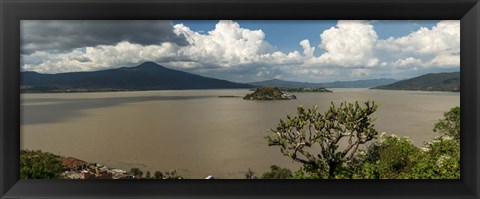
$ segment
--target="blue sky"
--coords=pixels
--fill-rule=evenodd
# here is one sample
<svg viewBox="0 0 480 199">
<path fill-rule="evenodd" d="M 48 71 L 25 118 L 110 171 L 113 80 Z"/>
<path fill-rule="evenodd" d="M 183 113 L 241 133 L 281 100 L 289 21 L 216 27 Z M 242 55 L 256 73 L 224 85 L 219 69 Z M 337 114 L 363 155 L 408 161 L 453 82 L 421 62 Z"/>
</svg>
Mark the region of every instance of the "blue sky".
<svg viewBox="0 0 480 199">
<path fill-rule="evenodd" d="M 241 27 L 255 30 L 260 29 L 265 32 L 266 40 L 282 51 L 287 52 L 296 50 L 301 51 L 302 47 L 298 45 L 298 41 L 305 39 L 307 39 L 313 43 L 320 43 L 320 33 L 336 25 L 337 20 L 324 20 L 320 21 L 316 20 L 278 20 L 274 21 L 256 20 L 237 20 Z M 373 21 L 375 31 L 376 31 L 379 39 L 386 39 L 390 37 L 398 37 L 406 35 L 416 31 L 422 27 L 432 28 L 439 20 L 384 20 L 382 21 Z M 218 23 L 218 20 L 173 20 L 173 24 L 184 24 L 193 30 L 205 33 L 214 29 L 216 24 Z M 320 50 L 315 52 L 317 56 L 323 52 Z"/>
<path fill-rule="evenodd" d="M 429 73 L 459 71 L 460 67 L 460 21 L 416 20 L 375 20 L 371 21 L 317 20 L 282 20 L 278 21 L 258 20 L 185 20 L 109 21 L 93 21 L 83 20 L 75 21 L 43 20 L 39 21 L 23 20 L 21 24 L 21 60 L 22 70 L 44 73 L 53 73 L 100 70 L 123 67 L 132 67 L 147 61 L 152 61 L 167 67 L 205 76 L 239 82 L 261 81 L 276 78 L 293 81 L 324 82 L 383 78 L 404 79 Z"/>
</svg>

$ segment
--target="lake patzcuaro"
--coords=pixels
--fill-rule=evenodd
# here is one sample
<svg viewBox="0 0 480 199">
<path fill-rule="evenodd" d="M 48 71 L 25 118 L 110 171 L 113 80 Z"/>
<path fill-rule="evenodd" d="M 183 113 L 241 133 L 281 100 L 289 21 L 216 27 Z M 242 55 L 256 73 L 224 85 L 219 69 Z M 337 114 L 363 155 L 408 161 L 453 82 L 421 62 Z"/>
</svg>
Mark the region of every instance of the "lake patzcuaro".
<svg viewBox="0 0 480 199">
<path fill-rule="evenodd" d="M 267 129 L 276 127 L 280 120 L 290 114 L 295 114 L 297 105 L 303 105 L 307 108 L 317 105 L 322 112 L 326 111 L 332 101 L 336 103 L 373 100 L 380 105 L 375 115 L 375 124 L 378 131 L 401 136 L 407 136 L 418 146 L 438 135 L 432 130 L 435 122 L 443 117 L 443 113 L 460 104 L 460 94 L 447 92 L 399 91 L 360 89 L 332 89 L 333 93 L 295 93 L 297 100 L 273 101 L 251 101 L 240 98 L 251 91 L 244 89 L 232 90 L 197 90 L 78 93 L 21 94 L 21 148 L 51 152 L 63 156 L 71 156 L 90 162 L 96 162 L 124 169 L 135 167 L 150 171 L 175 169 L 181 174 L 189 178 L 203 178 L 210 175 L 220 178 L 242 178 L 249 168 L 258 173 L 269 171 L 269 166 L 274 164 L 297 170 L 302 164 L 292 162 L 290 158 L 282 156 L 277 147 L 269 147 L 264 137 L 269 134 Z M 218 97 L 220 96 L 240 96 L 238 97 Z"/>
</svg>

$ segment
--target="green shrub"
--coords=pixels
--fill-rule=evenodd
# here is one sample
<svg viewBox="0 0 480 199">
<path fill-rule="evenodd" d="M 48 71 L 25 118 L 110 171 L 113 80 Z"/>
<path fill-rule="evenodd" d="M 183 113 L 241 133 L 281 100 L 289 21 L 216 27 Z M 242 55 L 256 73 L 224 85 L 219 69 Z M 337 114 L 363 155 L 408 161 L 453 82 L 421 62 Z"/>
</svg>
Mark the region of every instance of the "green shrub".
<svg viewBox="0 0 480 199">
<path fill-rule="evenodd" d="M 60 161 L 60 157 L 49 153 L 43 152 L 39 150 L 38 151 L 20 150 L 20 179 L 60 179 L 64 178 L 61 175 L 64 168 Z"/>
<path fill-rule="evenodd" d="M 409 173 L 414 165 L 415 165 L 421 152 L 419 148 L 413 145 L 413 144 L 408 138 L 404 137 L 398 137 L 394 135 L 389 136 L 381 136 L 379 143 L 371 146 L 369 148 L 367 159 L 369 163 L 375 163 L 377 167 L 378 174 L 380 179 L 394 179 L 398 178 L 406 173 Z"/>
<path fill-rule="evenodd" d="M 327 179 L 328 177 L 325 172 L 320 172 L 317 170 L 325 170 L 323 169 L 315 169 L 308 165 L 304 165 L 302 168 L 292 174 L 292 179 Z"/>
<path fill-rule="evenodd" d="M 458 106 L 453 108 L 449 111 L 444 113 L 444 118 L 439 120 L 435 125 L 433 130 L 442 134 L 443 135 L 449 136 L 456 140 L 460 140 L 460 107 Z"/>
<path fill-rule="evenodd" d="M 136 177 L 140 177 L 139 178 L 143 176 L 143 171 L 138 168 L 131 168 L 130 173 L 132 175 Z"/>
<path fill-rule="evenodd" d="M 442 136 L 435 139 L 431 142 L 426 145 L 423 149 L 424 153 L 422 157 L 412 170 L 412 172 L 405 176 L 406 178 L 419 179 L 460 179 L 460 142 L 456 140 L 449 136 Z"/>
<path fill-rule="evenodd" d="M 148 179 L 153 179 L 149 170 L 148 172 L 147 170 L 145 178 Z"/>
<path fill-rule="evenodd" d="M 166 171 L 164 175 L 163 176 L 164 179 L 185 179 L 182 176 L 178 174 L 176 170 L 169 170 L 171 171 Z"/>
<path fill-rule="evenodd" d="M 444 118 L 440 120 L 435 124 L 434 131 L 443 134 L 436 138 L 431 142 L 427 143 L 423 149 L 424 152 L 422 158 L 413 169 L 412 173 L 406 176 L 407 178 L 422 179 L 460 179 L 460 107 L 456 106 L 444 114 Z"/>
<path fill-rule="evenodd" d="M 263 173 L 262 178 L 263 179 L 288 179 L 292 178 L 292 173 L 290 169 L 278 167 L 277 165 L 273 165 L 270 167 L 270 171 L 268 172 Z"/>
<path fill-rule="evenodd" d="M 257 176 L 256 178 L 255 173 L 250 167 L 245 174 L 245 179 L 257 179 Z"/>
<path fill-rule="evenodd" d="M 153 178 L 156 179 L 163 179 L 163 173 L 159 171 L 155 171 L 154 174 Z"/>
</svg>

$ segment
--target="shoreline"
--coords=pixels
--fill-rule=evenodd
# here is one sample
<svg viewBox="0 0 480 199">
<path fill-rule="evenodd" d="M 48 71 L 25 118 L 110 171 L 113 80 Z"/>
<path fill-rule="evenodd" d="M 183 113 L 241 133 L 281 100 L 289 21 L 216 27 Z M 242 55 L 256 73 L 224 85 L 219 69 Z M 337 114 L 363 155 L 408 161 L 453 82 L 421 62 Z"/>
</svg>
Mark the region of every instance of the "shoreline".
<svg viewBox="0 0 480 199">
<path fill-rule="evenodd" d="M 258 87 L 248 87 L 244 88 L 210 88 L 188 89 L 158 89 L 136 90 L 107 90 L 85 91 L 63 91 L 55 92 L 57 91 L 51 92 L 40 92 L 20 91 L 20 94 L 59 94 L 94 93 L 122 93 L 147 92 L 170 91 L 168 92 L 175 91 L 198 91 L 205 90 L 209 91 L 236 90 L 247 90 L 251 91 L 253 89 L 260 88 Z M 372 90 L 391 91 L 399 91 L 422 92 L 430 92 L 435 93 L 433 92 L 446 93 L 460 93 L 460 91 L 430 90 L 421 90 L 399 89 L 387 89 L 372 87 L 321 87 L 324 89 L 332 89 L 329 91 L 348 89 Z M 309 91 L 305 91 L 299 92 L 300 91 L 295 92 L 289 91 L 292 93 L 324 93 L 322 92 Z M 277 87 L 283 89 L 292 89 L 290 88 Z M 292 88 L 295 89 L 309 89 L 307 88 Z"/>
</svg>

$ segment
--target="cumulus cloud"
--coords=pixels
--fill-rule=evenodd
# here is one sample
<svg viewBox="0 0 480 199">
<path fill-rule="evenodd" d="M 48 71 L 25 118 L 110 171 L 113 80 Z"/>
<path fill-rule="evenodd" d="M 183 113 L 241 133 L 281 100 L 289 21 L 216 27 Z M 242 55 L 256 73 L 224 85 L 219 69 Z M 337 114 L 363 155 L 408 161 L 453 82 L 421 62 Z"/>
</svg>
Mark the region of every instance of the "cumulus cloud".
<svg viewBox="0 0 480 199">
<path fill-rule="evenodd" d="M 261 30 L 253 30 L 242 28 L 237 22 L 231 21 L 219 21 L 216 25 L 214 30 L 210 31 L 206 34 L 202 34 L 194 31 L 182 24 L 174 25 L 175 33 L 185 36 L 190 45 L 180 49 L 179 52 L 180 55 L 190 57 L 192 60 L 222 67 L 226 67 L 239 66 L 254 63 L 271 63 L 269 62 L 285 63 L 298 62 L 300 58 L 298 51 L 287 54 L 274 50 L 272 46 L 265 40 L 265 33 Z"/>
<path fill-rule="evenodd" d="M 411 57 L 408 57 L 404 59 L 399 59 L 394 62 L 393 65 L 394 67 L 399 68 L 404 68 L 414 66 L 412 67 L 419 66 L 420 66 L 424 63 L 419 59 Z"/>
<path fill-rule="evenodd" d="M 321 38 L 321 42 L 320 47 L 324 49 L 325 53 L 316 58 L 314 62 L 315 63 L 330 65 L 335 65 L 344 67 L 367 66 L 374 66 L 378 63 L 378 59 L 374 55 L 374 48 L 378 37 L 372 25 L 367 21 L 338 21 L 337 26 L 324 31 L 320 36 Z"/>
<path fill-rule="evenodd" d="M 30 54 L 36 51 L 44 51 L 46 50 L 59 51 L 71 50 L 77 48 L 101 45 L 113 45 L 122 41 L 126 41 L 137 44 L 148 45 L 159 44 L 163 42 L 172 42 L 181 45 L 186 44 L 185 38 L 173 33 L 173 25 L 170 21 L 148 20 L 137 21 L 135 20 L 108 20 L 110 21 L 99 20 L 22 20 L 20 25 L 21 31 L 21 47 L 22 53 Z"/>
<path fill-rule="evenodd" d="M 255 81 L 281 77 L 288 80 L 319 82 L 326 81 L 390 77 L 399 79 L 434 71 L 458 69 L 460 56 L 459 21 L 441 21 L 431 28 L 421 28 L 404 36 L 379 40 L 372 24 L 368 21 L 339 21 L 335 26 L 318 33 L 320 43 L 313 44 L 307 39 L 301 40 L 298 44 L 303 51 L 282 52 L 267 41 L 265 33 L 261 29 L 255 30 L 244 28 L 234 21 L 219 21 L 213 30 L 207 32 L 195 31 L 183 24 L 172 25 L 169 21 L 154 21 L 158 28 L 153 28 L 143 34 L 134 31 L 123 34 L 117 34 L 106 41 L 78 44 L 80 40 L 90 37 L 98 39 L 106 36 L 99 35 L 89 36 L 88 28 L 78 28 L 87 33 L 84 37 L 65 30 L 58 37 L 58 43 L 49 44 L 28 36 L 37 32 L 27 28 L 27 36 L 33 45 L 23 42 L 21 47 L 32 53 L 22 55 L 22 69 L 48 73 L 97 70 L 127 66 L 134 66 L 145 61 L 153 61 L 168 67 L 179 69 L 207 76 L 242 82 Z M 50 21 L 46 21 L 53 29 L 40 31 L 41 35 L 61 27 Z M 126 27 L 132 28 L 131 24 L 117 27 L 119 31 Z M 73 33 L 73 38 L 66 37 L 65 32 Z M 319 49 L 321 53 L 317 56 L 314 52 Z M 46 40 L 55 40 L 55 35 Z M 105 31 L 113 28 L 104 28 Z M 42 24 L 38 22 L 32 25 Z"/>
<path fill-rule="evenodd" d="M 407 35 L 397 38 L 391 37 L 385 40 L 379 40 L 372 24 L 367 21 L 338 21 L 337 25 L 326 30 L 320 34 L 321 40 L 319 47 L 324 49 L 326 52 L 317 57 L 305 56 L 304 65 L 309 65 L 310 67 L 299 67 L 298 70 L 305 74 L 313 74 L 320 68 L 334 68 L 340 75 L 336 77 L 361 78 L 361 77 L 380 78 L 387 77 L 400 79 L 431 72 L 436 72 L 458 70 L 460 63 L 460 25 L 459 21 L 439 21 L 436 25 L 431 28 L 427 28 L 423 27 Z M 300 43 L 304 50 L 304 55 L 311 51 L 309 40 Z"/>
<path fill-rule="evenodd" d="M 37 51 L 29 55 L 24 55 L 23 64 L 23 70 L 31 70 L 44 73 L 75 72 L 73 71 L 91 71 L 112 68 L 116 68 L 133 64 L 138 64 L 147 60 L 162 61 L 172 61 L 172 58 L 178 58 L 174 52 L 178 46 L 172 43 L 163 43 L 159 45 L 153 45 L 143 46 L 139 44 L 134 44 L 127 42 L 121 42 L 114 45 L 101 45 L 93 47 L 87 47 L 83 49 L 76 49 L 70 52 L 64 53 L 47 53 L 43 51 Z"/>
<path fill-rule="evenodd" d="M 423 27 L 416 31 L 408 35 L 402 37 L 396 38 L 391 37 L 385 40 L 378 41 L 377 47 L 377 51 L 385 54 L 396 55 L 392 57 L 394 58 L 402 57 L 392 63 L 402 62 L 402 59 L 410 58 L 410 62 L 415 57 L 417 66 L 426 67 L 438 67 L 447 68 L 458 67 L 460 63 L 460 25 L 459 21 L 440 21 L 435 26 L 430 29 Z M 384 56 L 388 58 L 393 56 Z"/>
<path fill-rule="evenodd" d="M 84 53 L 80 55 L 81 49 L 76 49 L 70 52 L 62 53 L 51 53 L 44 51 L 38 51 L 31 54 L 23 56 L 23 69 L 51 73 L 80 71 L 88 71 L 125 66 L 131 66 L 146 61 L 154 61 L 175 68 L 185 69 L 208 68 L 220 68 L 243 67 L 253 70 L 260 70 L 252 66 L 253 64 L 257 65 L 264 64 L 269 67 L 273 64 L 296 64 L 300 63 L 302 59 L 302 55 L 296 51 L 287 54 L 275 50 L 269 43 L 265 41 L 265 34 L 260 30 L 252 30 L 241 28 L 237 22 L 231 21 L 220 21 L 214 29 L 205 34 L 193 31 L 188 27 L 182 24 L 178 24 L 173 27 L 173 31 L 177 38 L 185 38 L 187 45 L 180 45 L 174 42 L 164 42 L 160 44 L 146 45 L 138 44 L 128 41 L 124 41 L 111 45 L 100 45 L 84 48 Z M 79 59 L 72 59 L 72 57 L 82 57 L 79 62 Z M 274 74 L 273 72 L 269 73 L 263 69 L 265 74 Z M 62 66 L 71 66 L 70 68 Z"/>
<path fill-rule="evenodd" d="M 314 56 L 315 47 L 311 47 L 310 44 L 309 40 L 302 40 L 299 44 L 303 47 L 304 51 L 305 60 L 306 59 L 312 59 Z"/>
<path fill-rule="evenodd" d="M 424 54 L 425 55 L 444 53 L 457 53 L 459 49 L 460 45 L 460 26 L 459 21 L 439 21 L 437 25 L 430 29 L 423 27 L 417 31 L 405 36 L 397 38 L 390 37 L 389 39 L 379 42 L 379 48 L 395 52 Z"/>
</svg>

